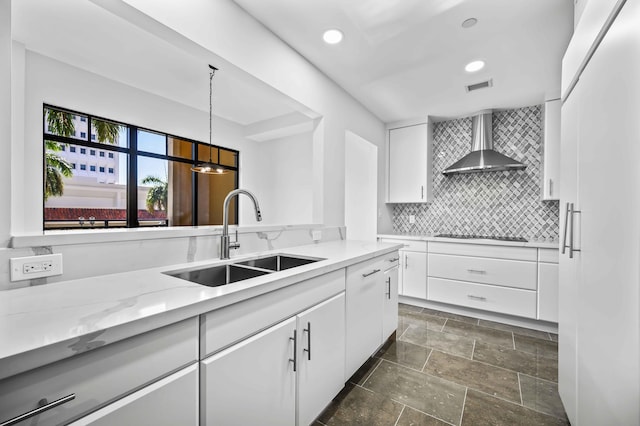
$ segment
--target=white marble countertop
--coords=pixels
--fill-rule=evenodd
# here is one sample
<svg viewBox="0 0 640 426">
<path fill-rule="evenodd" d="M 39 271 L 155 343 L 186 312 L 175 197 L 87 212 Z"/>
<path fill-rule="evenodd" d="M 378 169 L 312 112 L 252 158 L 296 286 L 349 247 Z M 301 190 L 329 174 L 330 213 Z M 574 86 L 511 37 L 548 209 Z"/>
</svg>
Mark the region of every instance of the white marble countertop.
<svg viewBox="0 0 640 426">
<path fill-rule="evenodd" d="M 376 242 L 348 241 L 332 241 L 234 257 L 231 262 L 279 253 L 321 258 L 325 260 L 218 287 L 207 287 L 167 275 L 162 272 L 184 269 L 194 269 L 226 263 L 230 261 L 210 260 L 94 277 L 0 292 L 0 379 L 110 343 L 148 331 L 262 294 L 397 250 L 400 245 Z"/>
<path fill-rule="evenodd" d="M 467 244 L 494 245 L 518 247 L 544 248 L 551 249 L 559 249 L 559 242 L 551 242 L 531 241 L 527 242 L 505 241 L 490 239 L 469 239 L 449 238 L 424 235 L 399 234 L 379 234 L 377 238 L 398 239 L 421 241 L 447 242 Z"/>
</svg>

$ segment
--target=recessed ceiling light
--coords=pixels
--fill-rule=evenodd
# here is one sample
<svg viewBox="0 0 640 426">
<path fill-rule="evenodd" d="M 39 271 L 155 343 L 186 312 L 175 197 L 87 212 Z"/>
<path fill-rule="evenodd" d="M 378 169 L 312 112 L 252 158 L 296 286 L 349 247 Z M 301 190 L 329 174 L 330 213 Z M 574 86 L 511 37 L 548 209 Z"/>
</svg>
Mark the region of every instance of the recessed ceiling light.
<svg viewBox="0 0 640 426">
<path fill-rule="evenodd" d="M 469 28 L 475 25 L 478 21 L 476 18 L 470 18 L 463 21 L 462 26 L 464 28 Z"/>
<path fill-rule="evenodd" d="M 326 43 L 331 44 L 336 44 L 341 42 L 343 38 L 343 34 L 340 30 L 336 29 L 332 29 L 325 31 L 323 35 L 323 39 Z"/>
<path fill-rule="evenodd" d="M 465 66 L 465 71 L 470 72 L 468 73 L 476 72 L 480 70 L 485 67 L 485 62 L 481 60 L 477 60 L 469 63 Z"/>
</svg>

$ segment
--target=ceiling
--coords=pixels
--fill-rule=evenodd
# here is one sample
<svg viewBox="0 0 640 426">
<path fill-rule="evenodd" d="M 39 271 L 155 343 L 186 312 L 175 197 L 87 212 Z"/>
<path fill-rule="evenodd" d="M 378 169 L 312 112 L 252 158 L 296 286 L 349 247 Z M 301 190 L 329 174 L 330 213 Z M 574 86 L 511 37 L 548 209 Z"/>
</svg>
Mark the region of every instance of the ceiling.
<svg viewBox="0 0 640 426">
<path fill-rule="evenodd" d="M 122 83 L 204 111 L 209 111 L 209 62 L 220 67 L 214 78 L 213 111 L 215 115 L 240 124 L 246 125 L 288 115 L 300 110 L 293 100 L 229 64 L 209 52 L 204 52 L 196 46 L 185 46 L 186 41 L 172 42 L 134 24 L 89 1 L 83 0 L 17 0 L 12 3 L 12 38 L 25 45 L 27 49 Z"/>
<path fill-rule="evenodd" d="M 573 0 L 268 0 L 233 0 L 239 5 L 351 94 L 385 123 L 425 116 L 450 117 L 467 115 L 480 110 L 518 107 L 537 104 L 559 96 L 561 60 L 573 30 Z M 322 33 L 328 28 L 340 28 L 345 34 L 343 42 L 337 45 L 327 45 L 322 40 Z M 471 75 L 464 70 L 465 64 L 476 59 L 485 60 L 486 68 Z M 467 93 L 464 86 L 489 79 L 493 79 L 493 87 Z M 474 17 L 479 21 L 474 27 L 464 29 L 461 25 L 464 20 Z"/>
</svg>

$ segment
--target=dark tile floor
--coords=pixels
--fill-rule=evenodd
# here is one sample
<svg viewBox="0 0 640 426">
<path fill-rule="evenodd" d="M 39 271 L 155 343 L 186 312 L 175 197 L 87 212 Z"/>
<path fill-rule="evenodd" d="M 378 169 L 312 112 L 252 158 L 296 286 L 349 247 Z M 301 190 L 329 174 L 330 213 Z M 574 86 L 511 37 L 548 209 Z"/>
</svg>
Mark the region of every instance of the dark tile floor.
<svg viewBox="0 0 640 426">
<path fill-rule="evenodd" d="M 397 340 L 386 345 L 356 373 L 342 391 L 319 417 L 314 425 L 510 425 L 567 425 L 566 416 L 557 391 L 557 335 L 429 309 L 400 304 Z"/>
</svg>

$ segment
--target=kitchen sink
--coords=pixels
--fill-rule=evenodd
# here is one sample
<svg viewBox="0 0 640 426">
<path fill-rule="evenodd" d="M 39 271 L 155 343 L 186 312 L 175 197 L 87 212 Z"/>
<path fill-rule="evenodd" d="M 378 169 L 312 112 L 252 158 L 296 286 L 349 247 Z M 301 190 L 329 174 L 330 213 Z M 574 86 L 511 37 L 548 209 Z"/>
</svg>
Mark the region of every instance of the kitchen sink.
<svg viewBox="0 0 640 426">
<path fill-rule="evenodd" d="M 287 255 L 273 255 L 239 262 L 213 266 L 197 269 L 165 272 L 167 275 L 211 287 L 221 286 L 240 281 L 261 276 L 275 272 L 289 269 L 319 261 L 325 259 L 315 258 L 306 258 Z"/>
<path fill-rule="evenodd" d="M 304 258 L 287 255 L 274 255 L 245 261 L 236 263 L 239 265 L 244 265 L 274 271 L 280 271 L 315 262 L 322 259 L 312 258 Z"/>
</svg>

